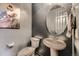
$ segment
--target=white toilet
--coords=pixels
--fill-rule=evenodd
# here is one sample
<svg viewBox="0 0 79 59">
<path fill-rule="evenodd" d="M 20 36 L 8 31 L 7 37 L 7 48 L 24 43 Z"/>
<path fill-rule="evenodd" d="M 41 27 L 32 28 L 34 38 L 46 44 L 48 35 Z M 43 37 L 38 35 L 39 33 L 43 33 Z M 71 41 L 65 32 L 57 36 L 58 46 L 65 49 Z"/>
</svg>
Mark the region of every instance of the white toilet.
<svg viewBox="0 0 79 59">
<path fill-rule="evenodd" d="M 18 52 L 18 54 L 16 55 L 21 56 L 33 56 L 36 48 L 39 47 L 39 41 L 41 40 L 35 37 L 31 37 L 31 46 L 29 47 L 27 47 Z"/>
</svg>

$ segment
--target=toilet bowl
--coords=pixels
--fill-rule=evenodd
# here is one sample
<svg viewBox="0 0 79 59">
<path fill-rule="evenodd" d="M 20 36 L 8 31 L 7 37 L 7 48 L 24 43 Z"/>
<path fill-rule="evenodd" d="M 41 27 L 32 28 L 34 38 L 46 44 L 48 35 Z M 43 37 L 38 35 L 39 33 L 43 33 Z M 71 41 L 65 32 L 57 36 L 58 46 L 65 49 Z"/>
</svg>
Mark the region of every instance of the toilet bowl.
<svg viewBox="0 0 79 59">
<path fill-rule="evenodd" d="M 18 54 L 16 55 L 21 56 L 33 56 L 36 48 L 39 47 L 39 43 L 40 39 L 33 37 L 31 39 L 31 46 L 29 47 L 27 47 L 18 52 Z"/>
<path fill-rule="evenodd" d="M 43 42 L 46 46 L 50 48 L 51 57 L 52 56 L 57 56 L 57 52 L 58 50 L 62 50 L 66 47 L 66 43 L 62 40 L 58 38 L 45 38 L 43 41 Z"/>
</svg>

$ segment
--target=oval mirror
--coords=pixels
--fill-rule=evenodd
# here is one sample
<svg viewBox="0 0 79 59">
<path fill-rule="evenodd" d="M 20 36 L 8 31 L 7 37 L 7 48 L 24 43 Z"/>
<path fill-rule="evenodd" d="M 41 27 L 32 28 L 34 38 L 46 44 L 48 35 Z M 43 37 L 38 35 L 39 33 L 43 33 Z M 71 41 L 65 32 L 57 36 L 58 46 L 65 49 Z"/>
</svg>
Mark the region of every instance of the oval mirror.
<svg viewBox="0 0 79 59">
<path fill-rule="evenodd" d="M 66 27 L 67 23 L 66 25 L 68 17 L 67 9 L 63 7 L 59 6 L 61 5 L 55 5 L 57 6 L 53 6 L 53 8 L 49 10 L 48 14 L 46 18 L 46 25 L 49 32 L 53 35 L 54 34 L 55 35 L 59 35 L 63 33 L 65 31 Z"/>
</svg>

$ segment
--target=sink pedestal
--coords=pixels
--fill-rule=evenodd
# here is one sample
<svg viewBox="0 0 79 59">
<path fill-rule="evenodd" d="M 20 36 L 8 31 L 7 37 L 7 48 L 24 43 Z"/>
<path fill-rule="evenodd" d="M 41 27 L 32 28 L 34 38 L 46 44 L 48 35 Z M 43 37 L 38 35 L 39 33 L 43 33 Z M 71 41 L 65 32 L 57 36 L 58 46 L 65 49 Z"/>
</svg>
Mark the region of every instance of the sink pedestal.
<svg viewBox="0 0 79 59">
<path fill-rule="evenodd" d="M 52 56 L 57 56 L 58 55 L 56 50 L 52 48 L 50 48 L 51 57 Z"/>
<path fill-rule="evenodd" d="M 60 38 L 62 37 L 58 38 L 45 38 L 43 41 L 43 42 L 46 46 L 50 48 L 51 57 L 52 56 L 57 56 L 58 54 L 58 52 L 57 54 L 58 50 L 62 50 L 66 47 L 66 43 L 64 42 L 64 38 Z"/>
</svg>

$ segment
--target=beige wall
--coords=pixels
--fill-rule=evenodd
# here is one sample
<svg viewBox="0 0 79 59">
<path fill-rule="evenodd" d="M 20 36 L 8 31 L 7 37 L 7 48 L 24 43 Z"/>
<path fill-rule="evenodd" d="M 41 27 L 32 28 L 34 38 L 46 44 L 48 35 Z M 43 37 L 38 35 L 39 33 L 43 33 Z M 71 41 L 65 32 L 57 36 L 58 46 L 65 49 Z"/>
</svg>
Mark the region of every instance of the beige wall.
<svg viewBox="0 0 79 59">
<path fill-rule="evenodd" d="M 13 4 L 18 7 L 19 7 L 21 11 L 21 15 L 19 16 L 21 16 L 20 21 L 20 29 L 0 29 L 0 56 L 2 56 L 7 55 L 5 56 L 10 55 L 16 55 L 17 52 L 21 49 L 25 47 L 30 39 L 29 39 L 31 36 L 31 4 L 26 4 L 28 3 L 24 4 L 25 3 L 21 4 L 20 3 L 18 4 Z M 11 42 L 9 43 L 14 42 L 15 42 L 14 47 L 13 48 L 9 48 L 5 45 L 7 45 L 7 43 Z M 0 4 L 0 6 L 1 6 L 1 5 Z"/>
</svg>

